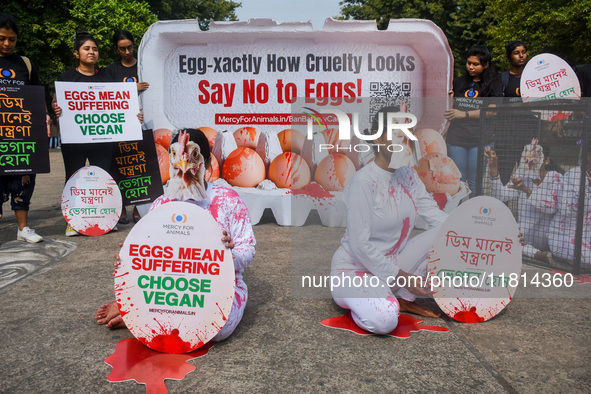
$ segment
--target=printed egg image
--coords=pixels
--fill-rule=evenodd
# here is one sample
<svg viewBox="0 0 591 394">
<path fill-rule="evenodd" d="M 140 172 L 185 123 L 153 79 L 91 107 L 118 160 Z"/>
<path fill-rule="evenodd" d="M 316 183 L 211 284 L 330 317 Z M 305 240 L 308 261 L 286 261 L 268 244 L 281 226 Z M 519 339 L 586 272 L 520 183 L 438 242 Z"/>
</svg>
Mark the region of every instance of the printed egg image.
<svg viewBox="0 0 591 394">
<path fill-rule="evenodd" d="M 162 183 L 162 184 L 166 184 L 166 183 L 170 178 L 169 169 L 170 165 L 169 158 L 169 154 L 168 150 L 161 145 L 157 143 L 155 143 L 158 162 L 159 167 Z"/>
<path fill-rule="evenodd" d="M 444 139 L 442 135 L 437 131 L 433 129 L 427 128 L 419 130 L 415 134 L 419 143 L 421 151 L 421 156 L 431 153 L 441 153 L 447 156 L 447 147 Z"/>
<path fill-rule="evenodd" d="M 219 179 L 220 175 L 220 171 L 219 164 L 215 156 L 211 154 L 210 158 L 211 162 L 210 161 L 210 166 L 205 172 L 204 176 L 206 181 L 211 182 L 215 181 L 215 180 Z"/>
<path fill-rule="evenodd" d="M 332 145 L 334 147 L 328 150 L 329 153 L 337 153 L 336 146 L 341 146 L 342 141 L 338 140 L 339 136 L 339 132 L 338 128 L 330 128 L 323 131 L 322 132 L 323 135 L 325 139 L 326 144 Z"/>
<path fill-rule="evenodd" d="M 302 150 L 305 138 L 304 134 L 297 130 L 293 129 L 286 129 L 278 133 L 278 138 L 282 148 L 283 152 L 294 152 L 300 154 Z"/>
<path fill-rule="evenodd" d="M 347 184 L 351 179 L 356 171 L 353 162 L 345 155 L 338 153 L 333 153 L 321 160 L 317 166 L 315 171 L 314 180 L 319 184 L 327 191 L 342 191 Z"/>
<path fill-rule="evenodd" d="M 162 128 L 163 129 L 158 129 L 153 132 L 154 138 L 155 143 L 159 144 L 167 150 L 168 150 L 170 145 L 172 132 L 170 130 Z"/>
<path fill-rule="evenodd" d="M 284 153 L 276 157 L 269 166 L 268 175 L 269 180 L 273 181 L 279 188 L 288 188 L 299 189 L 304 187 L 310 183 L 311 179 L 311 173 L 308 165 L 304 159 L 296 153 L 290 152 L 284 152 Z"/>
<path fill-rule="evenodd" d="M 265 179 L 265 166 L 263 161 L 259 155 L 252 149 L 244 147 L 239 147 L 231 153 L 224 162 L 222 170 L 222 176 L 230 185 L 240 187 L 255 187 Z"/>
<path fill-rule="evenodd" d="M 217 135 L 217 131 L 215 129 L 208 127 L 199 127 L 199 128 L 204 134 L 207 137 L 209 144 L 210 149 L 213 149 Z"/>
<path fill-rule="evenodd" d="M 459 170 L 453 160 L 441 153 L 429 153 L 420 159 L 418 167 L 415 167 L 420 178 L 425 185 L 427 191 L 431 193 L 446 193 L 453 195 L 459 191 L 460 187 L 460 179 L 461 175 Z"/>
<path fill-rule="evenodd" d="M 252 127 L 244 127 L 237 130 L 233 133 L 236 143 L 238 147 L 245 147 L 253 149 L 256 149 L 260 133 L 259 131 Z"/>
</svg>

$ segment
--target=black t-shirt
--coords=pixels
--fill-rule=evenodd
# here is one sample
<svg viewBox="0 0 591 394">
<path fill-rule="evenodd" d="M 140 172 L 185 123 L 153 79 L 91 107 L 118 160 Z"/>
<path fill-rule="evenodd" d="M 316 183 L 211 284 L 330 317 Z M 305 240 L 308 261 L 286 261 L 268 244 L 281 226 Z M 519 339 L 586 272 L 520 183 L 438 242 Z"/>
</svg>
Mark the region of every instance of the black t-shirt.
<svg viewBox="0 0 591 394">
<path fill-rule="evenodd" d="M 576 66 L 574 70 L 579 80 L 580 85 L 581 89 L 581 97 L 591 97 L 591 64 L 586 64 L 584 65 Z"/>
<path fill-rule="evenodd" d="M 13 53 L 7 56 L 0 57 L 0 85 L 41 85 L 36 67 L 31 63 L 32 68 L 30 78 L 29 77 L 29 71 L 25 62 L 20 55 Z"/>
<path fill-rule="evenodd" d="M 105 70 L 106 76 L 110 82 L 138 82 L 137 63 L 130 67 L 127 67 L 122 64 L 121 59 L 109 65 Z"/>
<path fill-rule="evenodd" d="M 521 102 L 520 88 L 520 84 L 521 76 L 515 76 L 508 72 L 508 79 L 507 84 L 504 88 L 504 96 L 511 99 L 508 100 L 509 103 Z"/>
<path fill-rule="evenodd" d="M 110 82 L 106 77 L 104 71 L 100 70 L 95 70 L 95 74 L 90 76 L 82 74 L 75 69 L 70 69 L 60 74 L 57 80 L 59 81 L 72 82 Z"/>
<path fill-rule="evenodd" d="M 470 76 L 462 76 L 454 79 L 453 83 L 454 99 L 454 108 L 463 111 L 468 111 L 477 110 L 488 105 L 490 101 L 485 100 L 486 97 L 503 97 L 503 91 L 502 83 L 498 77 L 492 81 L 487 92 L 481 95 L 483 87 L 481 82 L 471 82 Z M 464 119 L 464 118 L 452 120 L 448 130 L 446 140 L 448 144 L 464 147 L 471 147 L 478 146 L 479 138 L 479 124 L 480 120 L 477 118 Z"/>
</svg>

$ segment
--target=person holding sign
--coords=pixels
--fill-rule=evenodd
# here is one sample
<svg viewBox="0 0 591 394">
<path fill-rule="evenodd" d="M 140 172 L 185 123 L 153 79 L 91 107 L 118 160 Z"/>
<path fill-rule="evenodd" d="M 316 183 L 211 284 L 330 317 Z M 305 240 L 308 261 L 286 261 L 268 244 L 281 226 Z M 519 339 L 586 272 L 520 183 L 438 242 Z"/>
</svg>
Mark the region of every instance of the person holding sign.
<svg viewBox="0 0 591 394">
<path fill-rule="evenodd" d="M 228 248 L 232 250 L 236 279 L 235 295 L 230 313 L 226 323 L 213 340 L 217 342 L 226 339 L 235 329 L 242 318 L 248 295 L 248 290 L 243 278 L 243 270 L 253 261 L 256 250 L 256 243 L 248 210 L 238 194 L 233 190 L 216 184 L 212 184 L 204 180 L 205 170 L 209 167 L 211 160 L 211 154 L 208 141 L 204 134 L 198 129 L 188 129 L 182 131 L 171 140 L 170 151 L 170 171 L 171 181 L 166 186 L 164 195 L 160 197 L 152 204 L 151 209 L 155 209 L 161 205 L 173 201 L 185 201 L 199 206 L 209 211 L 225 234 L 222 240 Z M 98 324 L 106 324 L 108 328 L 120 328 L 125 326 L 116 303 L 112 302 L 99 307 L 95 318 Z"/>
<path fill-rule="evenodd" d="M 543 147 L 534 140 L 524 148 L 520 165 L 509 183 L 504 186 L 500 180 L 497 153 L 489 147 L 485 147 L 485 156 L 488 162 L 490 173 L 491 196 L 503 202 L 518 198 L 518 222 L 527 244 L 523 249 L 523 255 L 548 263 L 552 263 L 552 254 L 549 250 L 547 232 L 557 208 L 557 200 L 558 192 L 561 188 L 563 170 L 551 160 L 548 146 Z"/>
<path fill-rule="evenodd" d="M 41 85 L 38 75 L 37 70 L 28 58 L 17 55 L 14 51 L 17 41 L 19 30 L 17 23 L 10 15 L 2 13 L 0 17 L 0 86 L 21 85 Z M 0 176 L 0 219 L 2 215 L 2 204 L 10 198 L 12 210 L 14 211 L 18 226 L 17 239 L 33 243 L 40 242 L 44 239 L 28 226 L 28 214 L 30 203 L 35 187 L 36 174 L 28 175 L 14 175 Z"/>
<path fill-rule="evenodd" d="M 107 67 L 105 72 L 109 81 L 116 82 L 129 82 L 137 84 L 138 92 L 142 92 L 149 87 L 149 83 L 145 82 L 139 82 L 137 67 L 137 60 L 134 56 L 135 45 L 133 35 L 128 31 L 124 29 L 117 29 L 114 33 L 112 40 L 114 46 L 121 59 L 114 62 Z M 128 224 L 129 221 L 125 207 L 123 207 L 119 223 Z M 140 220 L 140 214 L 134 205 L 133 215 L 134 223 Z"/>
<path fill-rule="evenodd" d="M 375 159 L 356 173 L 345 189 L 343 198 L 347 209 L 347 220 L 346 233 L 332 259 L 331 268 L 332 299 L 341 307 L 350 310 L 353 319 L 360 328 L 376 334 L 387 334 L 397 327 L 400 310 L 430 317 L 440 317 L 437 313 L 415 302 L 416 297 L 430 294 L 423 280 L 426 275 L 427 258 L 439 225 L 445 220 L 447 214 L 440 210 L 413 168 L 413 155 L 405 155 L 401 152 L 392 153 L 386 148 L 393 143 L 383 133 L 374 144 Z M 409 235 L 420 215 L 432 228 L 411 239 Z M 377 116 L 371 130 L 379 130 Z M 404 139 L 396 136 L 400 143 L 404 144 Z M 387 114 L 387 108 L 379 111 Z"/>
<path fill-rule="evenodd" d="M 468 181 L 468 185 L 471 191 L 470 197 L 474 197 L 477 173 L 477 161 L 479 141 L 479 124 L 480 110 L 485 104 L 484 97 L 503 97 L 502 85 L 492 65 L 492 55 L 485 46 L 473 46 L 468 52 L 466 58 L 466 74 L 453 80 L 454 109 L 445 111 L 445 116 L 451 123 L 446 135 L 448 156 L 454 161 L 461 173 L 461 181 Z"/>
<path fill-rule="evenodd" d="M 138 93 L 146 90 L 149 86 L 149 82 L 140 82 L 138 78 L 137 64 L 137 60 L 134 56 L 135 43 L 133 35 L 128 31 L 124 29 L 119 29 L 115 31 L 112 40 L 113 44 L 120 57 L 120 60 L 114 62 L 107 67 L 105 71 L 108 79 L 113 82 L 133 82 L 137 83 Z"/>
</svg>

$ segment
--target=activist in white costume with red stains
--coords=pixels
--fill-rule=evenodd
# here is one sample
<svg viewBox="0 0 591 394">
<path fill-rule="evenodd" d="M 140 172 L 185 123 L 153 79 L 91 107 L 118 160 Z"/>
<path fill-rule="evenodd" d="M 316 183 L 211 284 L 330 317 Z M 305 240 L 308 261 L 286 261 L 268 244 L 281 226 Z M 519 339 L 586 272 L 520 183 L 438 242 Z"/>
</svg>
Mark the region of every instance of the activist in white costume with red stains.
<svg viewBox="0 0 591 394">
<path fill-rule="evenodd" d="M 206 167 L 209 166 L 211 153 L 209 147 L 208 141 L 204 134 L 198 129 L 188 129 L 180 132 L 172 141 L 169 149 L 170 161 L 170 179 L 165 187 L 165 193 L 152 203 L 151 210 L 171 201 L 185 201 L 197 205 L 210 212 L 224 233 L 222 240 L 232 251 L 236 277 L 235 295 L 230 313 L 225 324 L 221 330 L 211 341 L 218 342 L 223 340 L 230 336 L 242 319 L 248 296 L 248 290 L 242 275 L 245 268 L 253 261 L 256 250 L 256 242 L 248 210 L 239 196 L 234 190 L 218 185 L 206 182 L 204 178 Z M 99 308 L 96 318 L 98 324 L 106 324 L 110 328 L 122 327 L 123 323 L 117 309 L 117 316 L 111 317 L 110 303 Z"/>
<path fill-rule="evenodd" d="M 397 278 L 413 275 L 427 277 L 427 260 L 438 226 L 448 217 L 436 204 L 413 168 L 418 160 L 401 132 L 393 138 L 395 143 L 406 145 L 402 152 L 392 153 L 383 148 L 391 143 L 384 132 L 381 137 L 375 141 L 376 145 L 382 144 L 373 161 L 358 171 L 345 189 L 344 200 L 347 210 L 347 229 L 340 246 L 332 258 L 331 276 L 351 279 L 351 287 L 348 280 L 343 280 L 340 286 L 332 289 L 332 295 L 336 303 L 343 308 L 351 310 L 352 318 L 359 327 L 375 334 L 387 334 L 397 327 L 400 310 L 438 318 L 438 313 L 415 303 L 416 297 L 430 294 L 425 287 L 414 286 L 407 283 L 407 287 L 388 286 Z M 419 215 L 427 222 L 431 229 L 416 236 L 409 240 L 409 236 Z M 358 282 L 365 276 L 362 286 L 354 286 L 353 278 L 359 277 Z M 374 131 L 378 129 L 377 120 L 372 127 Z M 379 112 L 398 112 L 383 109 Z"/>
<path fill-rule="evenodd" d="M 497 153 L 489 147 L 485 148 L 485 153 L 489 166 L 490 174 L 491 196 L 505 202 L 518 198 L 518 222 L 527 244 L 523 249 L 523 255 L 548 263 L 552 263 L 552 254 L 549 250 L 548 231 L 551 222 L 557 210 L 558 198 L 559 193 L 562 188 L 562 169 L 551 160 L 548 146 L 541 147 L 537 139 L 533 139 L 531 143 L 524 147 L 518 168 L 512 175 L 511 181 L 503 185 L 499 175 Z"/>
<path fill-rule="evenodd" d="M 548 230 L 548 238 L 550 249 L 554 256 L 574 262 L 575 258 L 575 241 L 577 226 L 577 218 L 579 206 L 579 191 L 581 179 L 581 167 L 578 166 L 571 169 L 564 174 L 558 197 L 558 206 L 557 211 Z M 585 158 L 581 158 L 581 160 L 586 160 L 586 169 L 584 191 L 584 214 L 582 238 L 581 259 L 581 268 L 588 269 L 591 265 L 591 148 L 587 147 L 588 151 Z"/>
</svg>

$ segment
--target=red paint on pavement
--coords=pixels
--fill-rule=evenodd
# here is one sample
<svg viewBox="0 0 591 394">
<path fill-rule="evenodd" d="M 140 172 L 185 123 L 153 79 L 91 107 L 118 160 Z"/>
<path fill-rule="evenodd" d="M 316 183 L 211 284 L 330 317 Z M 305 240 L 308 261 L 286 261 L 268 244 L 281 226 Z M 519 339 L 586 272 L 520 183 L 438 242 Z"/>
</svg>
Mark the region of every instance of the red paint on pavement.
<svg viewBox="0 0 591 394">
<path fill-rule="evenodd" d="M 169 393 L 163 380 L 168 379 L 180 380 L 197 368 L 186 361 L 206 355 L 213 344 L 208 344 L 193 352 L 182 354 L 172 354 L 157 352 L 143 345 L 135 338 L 121 340 L 116 346 L 115 352 L 104 361 L 114 368 L 107 378 L 109 382 L 120 382 L 130 380 L 146 385 L 146 393 L 153 394 Z"/>
</svg>

